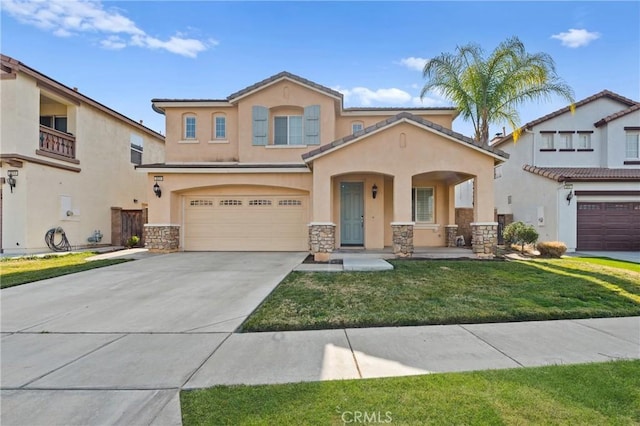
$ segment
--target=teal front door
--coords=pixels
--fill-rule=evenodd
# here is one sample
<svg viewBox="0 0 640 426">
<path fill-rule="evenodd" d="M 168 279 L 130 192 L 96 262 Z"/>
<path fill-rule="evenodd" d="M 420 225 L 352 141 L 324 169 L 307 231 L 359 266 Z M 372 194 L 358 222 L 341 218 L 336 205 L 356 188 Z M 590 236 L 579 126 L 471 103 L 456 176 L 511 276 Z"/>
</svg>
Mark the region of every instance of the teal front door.
<svg viewBox="0 0 640 426">
<path fill-rule="evenodd" d="M 340 225 L 341 245 L 346 246 L 362 246 L 364 242 L 364 234 L 363 230 L 364 224 L 364 215 L 363 183 L 359 182 L 342 182 L 341 187 L 340 210 L 341 214 Z"/>
</svg>

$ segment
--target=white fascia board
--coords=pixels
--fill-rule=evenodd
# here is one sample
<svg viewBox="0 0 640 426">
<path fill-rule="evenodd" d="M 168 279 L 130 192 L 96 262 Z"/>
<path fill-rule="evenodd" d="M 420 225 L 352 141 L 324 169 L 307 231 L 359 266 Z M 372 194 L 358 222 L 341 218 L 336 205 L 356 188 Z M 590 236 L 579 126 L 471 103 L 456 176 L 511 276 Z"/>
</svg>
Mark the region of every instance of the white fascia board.
<svg viewBox="0 0 640 426">
<path fill-rule="evenodd" d="M 437 109 L 435 110 L 427 109 L 421 110 L 423 109 L 414 109 L 400 110 L 402 109 L 386 110 L 382 109 L 382 110 L 377 109 L 373 110 L 363 110 L 349 111 L 348 109 L 342 111 L 342 116 L 394 116 L 402 112 L 407 112 L 416 115 L 455 115 L 457 111 L 453 110 Z"/>
</svg>

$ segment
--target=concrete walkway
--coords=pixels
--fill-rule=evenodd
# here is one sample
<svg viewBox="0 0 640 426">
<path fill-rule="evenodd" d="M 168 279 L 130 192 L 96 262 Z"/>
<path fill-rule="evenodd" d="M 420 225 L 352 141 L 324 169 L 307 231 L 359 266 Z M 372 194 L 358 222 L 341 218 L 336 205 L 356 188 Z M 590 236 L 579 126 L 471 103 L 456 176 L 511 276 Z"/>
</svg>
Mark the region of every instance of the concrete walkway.
<svg viewBox="0 0 640 426">
<path fill-rule="evenodd" d="M 291 269 L 304 260 L 305 253 L 181 253 L 159 256 L 2 290 L 2 319 L 0 340 L 2 404 L 0 423 L 4 425 L 86 425 L 139 424 L 180 425 L 179 391 L 222 384 L 262 384 L 343 379 L 352 379 L 529 366 L 592 362 L 640 357 L 640 317 L 494 324 L 460 325 L 238 334 L 235 329 Z"/>
</svg>

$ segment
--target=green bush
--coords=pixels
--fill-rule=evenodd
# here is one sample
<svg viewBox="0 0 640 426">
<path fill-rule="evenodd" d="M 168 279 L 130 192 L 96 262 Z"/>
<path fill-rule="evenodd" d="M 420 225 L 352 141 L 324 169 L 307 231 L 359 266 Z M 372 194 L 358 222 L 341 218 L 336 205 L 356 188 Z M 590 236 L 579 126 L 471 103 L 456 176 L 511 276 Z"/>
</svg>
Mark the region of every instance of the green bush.
<svg viewBox="0 0 640 426">
<path fill-rule="evenodd" d="M 129 248 L 136 246 L 137 246 L 140 240 L 140 238 L 139 237 L 134 235 L 128 239 L 125 245 Z"/>
<path fill-rule="evenodd" d="M 555 241 L 549 242 L 539 242 L 536 247 L 539 252 L 541 256 L 546 257 L 555 258 L 559 258 L 563 256 L 566 252 L 567 248 L 563 242 Z"/>
<path fill-rule="evenodd" d="M 539 236 L 539 235 L 533 226 L 524 224 L 523 222 L 517 221 L 519 222 L 514 222 L 506 226 L 503 231 L 503 236 L 506 241 L 511 244 L 521 244 L 521 251 L 524 251 L 524 244 L 532 244 L 536 242 Z"/>
</svg>

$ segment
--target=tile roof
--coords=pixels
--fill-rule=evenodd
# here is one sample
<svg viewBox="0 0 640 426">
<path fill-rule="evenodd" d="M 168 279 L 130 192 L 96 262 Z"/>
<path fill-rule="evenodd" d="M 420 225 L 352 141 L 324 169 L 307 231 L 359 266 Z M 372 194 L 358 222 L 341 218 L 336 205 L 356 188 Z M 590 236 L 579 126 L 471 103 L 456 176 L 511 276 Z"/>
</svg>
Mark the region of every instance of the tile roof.
<svg viewBox="0 0 640 426">
<path fill-rule="evenodd" d="M 525 171 L 554 180 L 558 182 L 585 181 L 640 181 L 640 168 L 621 169 L 599 168 L 576 168 L 538 167 L 526 164 L 522 167 Z"/>
<path fill-rule="evenodd" d="M 343 95 L 339 92 L 306 79 L 286 71 L 283 71 L 238 91 L 228 96 L 227 100 L 231 101 L 242 96 L 275 82 L 283 78 L 287 78 L 307 86 L 312 87 L 333 97 L 338 97 L 342 102 Z"/>
<path fill-rule="evenodd" d="M 594 124 L 595 127 L 599 127 L 612 121 L 640 109 L 640 104 L 637 104 L 627 109 L 617 112 L 606 117 L 602 119 L 595 123 Z"/>
<path fill-rule="evenodd" d="M 604 97 L 617 101 L 629 107 L 635 106 L 639 103 L 608 90 L 604 90 L 600 92 L 574 103 L 574 107 L 577 108 L 591 102 Z M 536 125 L 570 111 L 571 106 L 569 105 L 525 124 L 520 128 L 525 129 L 530 128 Z M 510 133 L 493 144 L 493 146 L 498 146 L 512 139 L 514 133 Z"/>
<path fill-rule="evenodd" d="M 470 145 L 506 159 L 510 156 L 503 151 L 487 144 L 481 144 L 472 139 L 454 131 L 405 111 L 367 127 L 364 129 L 329 143 L 302 155 L 303 161 L 308 162 L 328 151 L 332 150 L 355 140 L 366 136 L 383 128 L 387 127 L 404 120 L 413 122 L 430 128 L 438 132 Z"/>
</svg>

